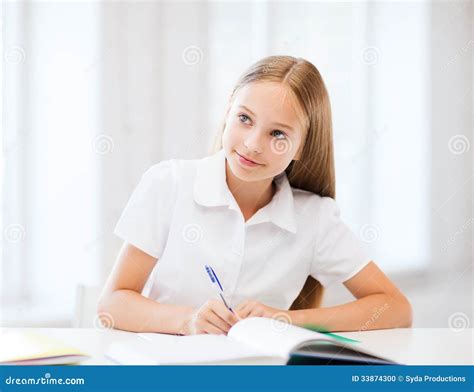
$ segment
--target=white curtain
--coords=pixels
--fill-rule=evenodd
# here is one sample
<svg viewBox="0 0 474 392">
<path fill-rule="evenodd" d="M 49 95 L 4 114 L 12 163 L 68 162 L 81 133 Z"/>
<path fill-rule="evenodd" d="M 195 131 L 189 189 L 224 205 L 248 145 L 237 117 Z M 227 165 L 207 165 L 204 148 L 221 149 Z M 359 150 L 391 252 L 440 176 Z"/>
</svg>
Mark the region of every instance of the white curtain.
<svg viewBox="0 0 474 392">
<path fill-rule="evenodd" d="M 184 2 L 4 3 L 2 7 L 2 124 L 3 130 L 2 223 L 2 274 L 1 279 L 3 320 L 26 324 L 33 317 L 70 320 L 77 284 L 102 285 L 117 255 L 120 242 L 111 232 L 140 175 L 152 164 L 168 158 L 194 158 L 206 156 L 223 117 L 228 97 L 240 73 L 250 64 L 267 55 L 286 54 L 308 59 L 318 67 L 327 85 L 333 110 L 337 177 L 337 199 L 347 223 L 358 233 L 379 265 L 390 274 L 440 270 L 463 270 L 472 263 L 472 211 L 471 122 L 472 118 L 471 33 L 472 14 L 469 2 L 444 3 L 238 2 Z"/>
</svg>

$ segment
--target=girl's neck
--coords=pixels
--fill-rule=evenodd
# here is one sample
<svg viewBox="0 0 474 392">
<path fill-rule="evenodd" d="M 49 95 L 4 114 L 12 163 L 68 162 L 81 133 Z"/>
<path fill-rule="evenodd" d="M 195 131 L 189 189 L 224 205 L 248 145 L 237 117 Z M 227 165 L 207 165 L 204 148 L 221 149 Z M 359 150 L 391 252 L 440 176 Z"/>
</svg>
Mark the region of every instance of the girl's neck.
<svg viewBox="0 0 474 392">
<path fill-rule="evenodd" d="M 226 181 L 229 189 L 236 201 L 246 221 L 258 211 L 270 202 L 276 190 L 276 187 L 273 181 L 273 178 L 269 178 L 264 180 L 252 182 L 244 181 L 235 176 L 230 169 L 226 159 Z"/>
</svg>

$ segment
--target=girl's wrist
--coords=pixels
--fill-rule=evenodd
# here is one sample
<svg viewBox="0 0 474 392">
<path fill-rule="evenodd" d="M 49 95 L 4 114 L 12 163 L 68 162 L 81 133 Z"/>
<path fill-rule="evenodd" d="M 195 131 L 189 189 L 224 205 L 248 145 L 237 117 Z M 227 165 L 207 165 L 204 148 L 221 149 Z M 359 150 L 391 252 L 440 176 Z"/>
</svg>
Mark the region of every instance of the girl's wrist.
<svg viewBox="0 0 474 392">
<path fill-rule="evenodd" d="M 318 308 L 310 309 L 294 310 L 288 311 L 288 315 L 290 319 L 292 324 L 298 326 L 302 326 L 306 324 L 309 324 L 313 322 L 313 321 L 309 318 L 314 319 L 314 313 L 318 312 L 317 311 L 317 309 Z M 312 313 L 312 317 L 309 317 L 309 313 Z"/>
<path fill-rule="evenodd" d="M 192 319 L 196 310 L 195 308 L 189 307 L 183 307 L 178 316 L 178 329 L 177 334 L 184 335 L 188 335 L 192 334 L 191 327 L 192 329 Z"/>
</svg>

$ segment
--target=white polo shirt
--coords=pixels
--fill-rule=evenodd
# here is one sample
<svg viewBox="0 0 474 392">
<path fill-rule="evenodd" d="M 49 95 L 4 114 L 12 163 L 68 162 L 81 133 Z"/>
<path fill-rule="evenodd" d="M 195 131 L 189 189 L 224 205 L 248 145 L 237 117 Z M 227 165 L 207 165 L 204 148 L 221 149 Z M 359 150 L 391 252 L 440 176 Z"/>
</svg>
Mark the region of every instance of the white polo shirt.
<svg viewBox="0 0 474 392">
<path fill-rule="evenodd" d="M 312 275 L 325 286 L 344 282 L 362 269 L 370 260 L 361 242 L 340 218 L 340 211 L 333 199 L 291 187 L 285 172 L 275 177 L 276 191 L 270 203 L 259 210 L 246 222 L 226 182 L 224 150 L 220 151 L 208 157 L 194 160 L 167 160 L 154 165 L 145 172 L 127 204 L 114 230 L 116 235 L 157 259 L 157 263 L 144 288 L 142 294 L 159 302 L 199 307 L 208 299 L 218 297 L 204 269 L 205 264 L 211 265 L 219 278 L 230 306 L 234 307 L 246 299 L 254 299 L 272 307 L 287 310 L 300 292 L 308 276 Z"/>
</svg>

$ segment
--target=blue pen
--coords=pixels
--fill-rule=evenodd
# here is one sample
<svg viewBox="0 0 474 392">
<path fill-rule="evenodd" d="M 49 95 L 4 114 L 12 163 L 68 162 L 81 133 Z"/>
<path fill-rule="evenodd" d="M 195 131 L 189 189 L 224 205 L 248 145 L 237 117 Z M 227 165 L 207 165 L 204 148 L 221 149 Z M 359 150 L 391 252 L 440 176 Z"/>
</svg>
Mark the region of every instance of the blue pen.
<svg viewBox="0 0 474 392">
<path fill-rule="evenodd" d="M 211 266 L 207 265 L 205 265 L 205 269 L 213 285 L 216 289 L 216 290 L 226 307 L 233 313 L 234 313 L 231 307 L 229 307 L 223 295 L 224 291 L 221 285 L 217 276 Z"/>
</svg>

